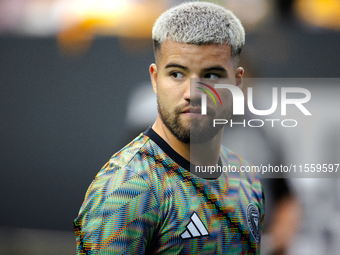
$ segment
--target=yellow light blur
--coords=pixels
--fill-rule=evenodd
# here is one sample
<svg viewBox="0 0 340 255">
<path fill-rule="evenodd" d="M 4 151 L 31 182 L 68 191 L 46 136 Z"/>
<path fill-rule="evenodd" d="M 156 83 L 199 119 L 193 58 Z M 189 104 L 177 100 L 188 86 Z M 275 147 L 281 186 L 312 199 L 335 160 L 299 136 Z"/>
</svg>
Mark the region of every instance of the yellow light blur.
<svg viewBox="0 0 340 255">
<path fill-rule="evenodd" d="M 340 0 L 297 0 L 295 5 L 295 9 L 299 17 L 306 22 L 314 26 L 319 27 L 330 29 L 335 29 L 340 30 Z"/>
<path fill-rule="evenodd" d="M 80 21 L 86 22 L 86 20 L 97 20 L 99 24 L 105 24 L 108 26 L 113 27 L 117 25 L 124 17 L 128 12 L 131 5 L 128 1 L 116 0 L 78 0 L 74 6 L 74 14 L 78 17 Z"/>
<path fill-rule="evenodd" d="M 144 38 L 150 38 L 153 24 L 159 15 L 163 12 L 165 7 L 161 1 L 156 2 L 149 0 L 140 3 L 128 1 L 116 0 L 76 0 L 72 5 L 72 9 L 68 14 L 72 22 L 68 22 L 64 29 L 62 29 L 58 35 L 58 42 L 61 50 L 68 53 L 77 54 L 84 52 L 91 44 L 92 38 L 96 35 L 113 35 L 125 37 Z"/>
</svg>

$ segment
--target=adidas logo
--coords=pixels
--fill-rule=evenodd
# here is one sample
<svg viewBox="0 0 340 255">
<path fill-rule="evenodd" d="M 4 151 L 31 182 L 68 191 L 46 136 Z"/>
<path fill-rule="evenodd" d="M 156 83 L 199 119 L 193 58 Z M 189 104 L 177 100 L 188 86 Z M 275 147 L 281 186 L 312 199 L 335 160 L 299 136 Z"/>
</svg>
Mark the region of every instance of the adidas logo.
<svg viewBox="0 0 340 255">
<path fill-rule="evenodd" d="M 183 239 L 187 239 L 197 237 L 210 235 L 203 223 L 195 212 L 194 212 L 191 217 L 191 221 L 189 223 L 186 227 L 186 230 L 181 234 L 181 238 Z"/>
</svg>

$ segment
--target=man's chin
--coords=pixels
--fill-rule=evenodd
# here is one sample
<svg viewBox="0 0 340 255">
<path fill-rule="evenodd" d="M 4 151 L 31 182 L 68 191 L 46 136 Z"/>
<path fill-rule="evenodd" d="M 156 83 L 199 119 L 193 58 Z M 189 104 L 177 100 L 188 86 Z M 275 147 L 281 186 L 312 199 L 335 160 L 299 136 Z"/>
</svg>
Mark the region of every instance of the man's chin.
<svg viewBox="0 0 340 255">
<path fill-rule="evenodd" d="M 224 125 L 219 125 L 213 126 L 213 122 L 215 118 L 226 118 L 223 116 L 228 116 L 229 111 L 226 111 L 222 113 L 218 114 L 212 110 L 209 111 L 209 107 L 207 115 L 202 115 L 202 118 L 191 118 L 190 123 L 190 143 L 193 144 L 202 144 L 214 139 L 221 131 L 222 128 L 223 130 Z"/>
<path fill-rule="evenodd" d="M 179 114 L 176 118 L 170 119 L 165 118 L 161 115 L 163 122 L 174 136 L 181 142 L 185 144 L 197 144 L 204 143 L 212 139 L 217 135 L 221 125 L 217 128 L 213 128 L 213 118 L 208 115 L 201 116 L 197 118 L 189 118 L 189 114 Z"/>
<path fill-rule="evenodd" d="M 174 130 L 172 130 L 173 135 L 180 141 L 183 143 L 188 144 L 202 144 L 207 142 L 213 139 L 219 132 L 221 128 L 220 127 L 216 128 L 212 127 L 208 128 L 203 126 L 192 126 L 192 124 L 190 128 L 182 126 L 178 129 Z"/>
</svg>

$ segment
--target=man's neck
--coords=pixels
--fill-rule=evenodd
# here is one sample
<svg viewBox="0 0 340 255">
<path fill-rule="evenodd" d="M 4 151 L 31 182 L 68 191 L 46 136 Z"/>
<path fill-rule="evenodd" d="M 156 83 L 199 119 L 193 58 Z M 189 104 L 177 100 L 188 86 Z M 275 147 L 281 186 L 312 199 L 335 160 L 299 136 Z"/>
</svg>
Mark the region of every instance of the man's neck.
<svg viewBox="0 0 340 255">
<path fill-rule="evenodd" d="M 155 132 L 161 137 L 162 137 L 165 142 L 180 155 L 184 158 L 192 163 L 192 164 L 200 166 L 216 166 L 218 163 L 220 149 L 223 131 L 223 129 L 212 139 L 204 143 L 194 144 L 189 143 L 187 144 L 182 142 L 177 139 L 163 123 L 159 116 L 152 127 Z"/>
</svg>

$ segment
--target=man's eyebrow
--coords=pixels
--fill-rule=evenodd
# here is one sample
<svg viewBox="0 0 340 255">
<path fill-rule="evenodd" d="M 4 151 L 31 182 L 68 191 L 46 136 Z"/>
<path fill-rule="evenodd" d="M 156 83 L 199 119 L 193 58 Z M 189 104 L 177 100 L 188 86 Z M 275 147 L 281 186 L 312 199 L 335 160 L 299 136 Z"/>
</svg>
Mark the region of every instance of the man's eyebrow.
<svg viewBox="0 0 340 255">
<path fill-rule="evenodd" d="M 166 65 L 165 68 L 172 68 L 173 67 L 182 69 L 187 71 L 188 69 L 189 71 L 189 68 L 181 65 L 179 64 L 174 63 L 170 63 Z"/>
<path fill-rule="evenodd" d="M 212 67 L 204 68 L 203 70 L 204 72 L 215 71 L 219 71 L 227 73 L 229 72 L 224 68 L 221 66 L 214 66 Z"/>
</svg>

